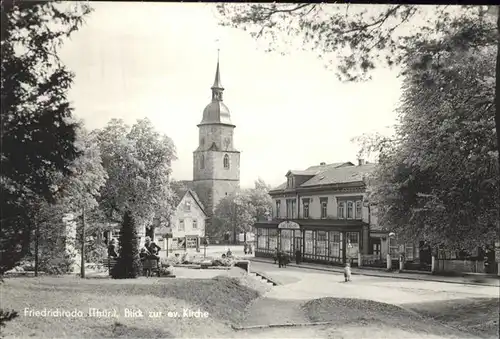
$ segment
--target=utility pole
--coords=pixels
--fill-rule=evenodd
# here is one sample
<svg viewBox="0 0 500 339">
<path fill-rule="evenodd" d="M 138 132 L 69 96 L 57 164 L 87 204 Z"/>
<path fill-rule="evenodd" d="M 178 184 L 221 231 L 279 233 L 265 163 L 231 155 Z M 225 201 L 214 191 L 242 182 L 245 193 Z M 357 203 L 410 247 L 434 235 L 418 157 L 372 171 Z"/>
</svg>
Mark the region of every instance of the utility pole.
<svg viewBox="0 0 500 339">
<path fill-rule="evenodd" d="M 234 204 L 233 217 L 233 244 L 236 244 L 236 224 L 237 206 L 238 205 Z"/>
<path fill-rule="evenodd" d="M 35 277 L 37 277 L 39 272 L 39 223 L 36 219 L 35 222 L 35 265 Z"/>
<path fill-rule="evenodd" d="M 85 278 L 85 237 L 86 239 L 85 230 L 85 207 L 82 207 L 82 229 L 81 248 L 81 278 Z"/>
</svg>

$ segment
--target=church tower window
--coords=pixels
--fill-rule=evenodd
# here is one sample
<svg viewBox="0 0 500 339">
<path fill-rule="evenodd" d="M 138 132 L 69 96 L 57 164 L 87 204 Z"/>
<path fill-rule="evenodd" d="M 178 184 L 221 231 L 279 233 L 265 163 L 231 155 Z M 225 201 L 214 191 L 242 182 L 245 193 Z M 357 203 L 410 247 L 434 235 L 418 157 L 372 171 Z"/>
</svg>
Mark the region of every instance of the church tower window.
<svg viewBox="0 0 500 339">
<path fill-rule="evenodd" d="M 204 155 L 201 155 L 200 160 L 200 168 L 203 169 L 204 169 L 205 165 L 205 160 Z"/>
<path fill-rule="evenodd" d="M 223 163 L 225 169 L 229 169 L 230 167 L 229 161 L 229 157 L 226 153 L 224 156 Z"/>
</svg>

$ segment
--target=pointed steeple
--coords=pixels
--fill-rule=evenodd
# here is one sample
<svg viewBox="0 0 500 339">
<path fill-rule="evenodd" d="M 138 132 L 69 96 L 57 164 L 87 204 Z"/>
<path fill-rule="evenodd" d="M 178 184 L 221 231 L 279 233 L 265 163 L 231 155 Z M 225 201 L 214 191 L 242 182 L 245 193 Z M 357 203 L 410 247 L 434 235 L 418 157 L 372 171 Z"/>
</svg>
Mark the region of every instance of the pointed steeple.
<svg viewBox="0 0 500 339">
<path fill-rule="evenodd" d="M 212 88 L 211 86 L 212 94 L 212 99 L 211 103 L 206 106 L 203 112 L 203 117 L 201 122 L 198 126 L 210 124 L 221 124 L 229 126 L 235 127 L 231 122 L 230 116 L 230 112 L 226 105 L 223 102 L 222 96 L 224 89 L 221 84 L 219 58 L 219 49 L 218 54 L 216 70 L 215 78 Z"/>
<path fill-rule="evenodd" d="M 218 53 L 216 71 L 214 82 L 212 88 L 211 86 L 212 92 L 212 100 L 217 101 L 222 101 L 222 93 L 224 89 L 222 86 L 221 81 L 220 73 L 219 58 L 219 54 L 220 50 L 218 48 Z"/>
</svg>

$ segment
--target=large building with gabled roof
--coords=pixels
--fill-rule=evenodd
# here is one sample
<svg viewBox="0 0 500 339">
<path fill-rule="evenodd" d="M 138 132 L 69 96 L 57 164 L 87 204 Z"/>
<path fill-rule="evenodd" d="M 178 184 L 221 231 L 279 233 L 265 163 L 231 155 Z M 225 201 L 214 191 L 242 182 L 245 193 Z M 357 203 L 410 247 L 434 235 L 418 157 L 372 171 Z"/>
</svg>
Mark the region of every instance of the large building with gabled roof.
<svg viewBox="0 0 500 339">
<path fill-rule="evenodd" d="M 387 231 L 380 228 L 373 208 L 368 204 L 367 197 L 368 178 L 375 168 L 375 164 L 367 163 L 360 159 L 358 164 L 347 162 L 315 165 L 303 170 L 289 170 L 286 174 L 286 182 L 269 191 L 273 201 L 273 213 L 267 221 L 262 221 L 255 224 L 257 242 L 255 252 L 257 256 L 271 256 L 277 248 L 294 256 L 299 250 L 303 260 L 339 264 L 349 263 L 358 264 L 358 254 L 380 260 L 382 265 L 387 253 Z"/>
</svg>

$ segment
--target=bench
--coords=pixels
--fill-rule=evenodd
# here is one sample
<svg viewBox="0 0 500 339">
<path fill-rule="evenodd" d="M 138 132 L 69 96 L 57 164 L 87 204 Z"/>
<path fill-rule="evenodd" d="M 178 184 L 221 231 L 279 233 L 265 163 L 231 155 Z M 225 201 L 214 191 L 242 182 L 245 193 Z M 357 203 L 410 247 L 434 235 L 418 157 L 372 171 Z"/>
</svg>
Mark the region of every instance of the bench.
<svg viewBox="0 0 500 339">
<path fill-rule="evenodd" d="M 143 272 L 144 276 L 149 277 L 152 273 L 156 274 L 159 278 L 160 274 L 160 265 L 159 260 L 155 259 L 146 259 L 141 261 L 142 263 Z"/>
<path fill-rule="evenodd" d="M 117 258 L 111 257 L 109 257 L 103 261 L 103 265 L 107 270 L 108 268 L 109 275 L 111 275 L 111 272 L 113 268 L 116 264 L 117 262 Z"/>
</svg>

